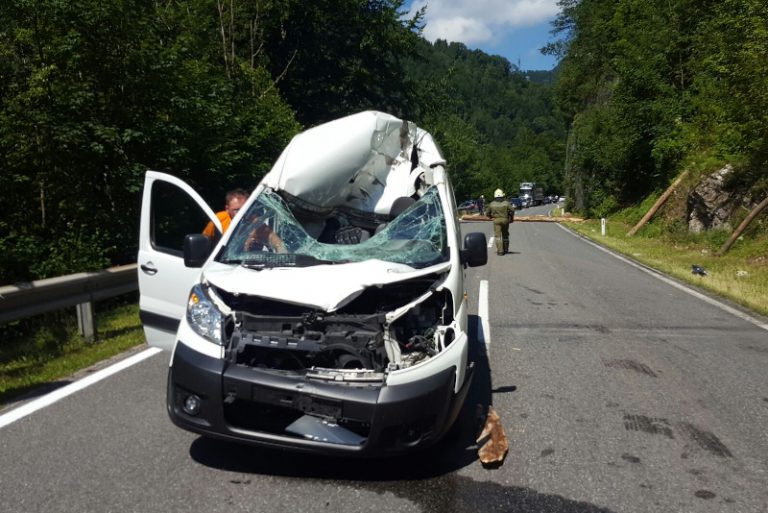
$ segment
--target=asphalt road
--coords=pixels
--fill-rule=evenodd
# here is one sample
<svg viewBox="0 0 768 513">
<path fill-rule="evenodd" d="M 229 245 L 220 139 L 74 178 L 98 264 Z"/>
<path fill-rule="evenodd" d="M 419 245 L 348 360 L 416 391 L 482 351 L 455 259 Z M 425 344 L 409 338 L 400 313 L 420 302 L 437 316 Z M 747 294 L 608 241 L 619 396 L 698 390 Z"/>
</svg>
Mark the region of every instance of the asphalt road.
<svg viewBox="0 0 768 513">
<path fill-rule="evenodd" d="M 462 422 L 449 439 L 425 454 L 391 460 L 353 461 L 278 453 L 204 439 L 173 427 L 163 409 L 168 353 L 158 354 L 0 429 L 0 512 L 31 512 L 339 512 L 766 512 L 768 503 L 768 331 L 675 288 L 599 250 L 554 223 L 515 223 L 511 229 L 511 254 L 497 257 L 491 249 L 488 266 L 468 270 L 468 289 L 473 315 L 478 312 L 480 282 L 488 281 L 489 320 L 488 354 L 480 342 L 473 347 L 478 370 Z M 488 470 L 479 463 L 473 442 L 475 406 L 490 401 L 501 415 L 510 441 L 510 451 L 502 467 Z M 465 223 L 464 229 L 492 232 L 488 222 Z"/>
</svg>

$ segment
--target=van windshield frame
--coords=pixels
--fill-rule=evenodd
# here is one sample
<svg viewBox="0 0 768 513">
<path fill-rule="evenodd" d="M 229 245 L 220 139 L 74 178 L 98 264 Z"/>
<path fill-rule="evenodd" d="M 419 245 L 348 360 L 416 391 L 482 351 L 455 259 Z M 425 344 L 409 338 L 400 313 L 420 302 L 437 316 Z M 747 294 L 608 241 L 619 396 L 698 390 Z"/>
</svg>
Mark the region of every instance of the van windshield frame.
<svg viewBox="0 0 768 513">
<path fill-rule="evenodd" d="M 332 264 L 378 260 L 407 265 L 417 269 L 427 267 L 448 261 L 450 257 L 445 216 L 438 188 L 432 185 L 417 201 L 385 225 L 372 232 L 361 228 L 365 235 L 355 244 L 324 243 L 311 236 L 294 216 L 280 195 L 268 187 L 263 190 L 238 222 L 226 244 L 215 258 L 218 262 L 232 264 L 236 263 L 256 268 Z"/>
</svg>

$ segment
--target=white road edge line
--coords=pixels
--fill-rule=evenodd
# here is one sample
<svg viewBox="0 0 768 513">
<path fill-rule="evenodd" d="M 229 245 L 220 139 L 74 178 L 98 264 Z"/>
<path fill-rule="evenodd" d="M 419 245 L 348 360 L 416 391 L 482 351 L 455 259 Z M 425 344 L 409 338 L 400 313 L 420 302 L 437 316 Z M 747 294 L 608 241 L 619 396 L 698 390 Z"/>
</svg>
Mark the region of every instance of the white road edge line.
<svg viewBox="0 0 768 513">
<path fill-rule="evenodd" d="M 652 269 L 637 263 L 582 236 L 569 230 L 558 223 L 559 227 L 574 236 L 604 252 L 646 273 L 670 285 L 741 319 L 751 323 L 764 330 L 768 331 L 768 323 L 765 323 L 756 318 L 729 306 L 719 301 L 697 291 L 679 283 L 665 276 L 658 271 Z"/>
<path fill-rule="evenodd" d="M 489 325 L 488 284 L 488 280 L 481 280 L 479 285 L 478 304 L 478 314 L 480 318 L 480 323 L 478 323 L 478 340 L 485 343 L 487 357 L 490 357 L 491 340 L 490 323 Z"/>
<path fill-rule="evenodd" d="M 0 415 L 0 429 L 14 422 L 39 410 L 51 405 L 60 400 L 100 381 L 159 353 L 162 349 L 152 347 L 98 371 L 88 376 L 56 390 L 39 398 L 24 404 L 4 414 Z"/>
<path fill-rule="evenodd" d="M 488 243 L 487 247 L 490 248 L 494 247 L 495 241 L 495 236 L 491 236 L 488 241 Z"/>
</svg>

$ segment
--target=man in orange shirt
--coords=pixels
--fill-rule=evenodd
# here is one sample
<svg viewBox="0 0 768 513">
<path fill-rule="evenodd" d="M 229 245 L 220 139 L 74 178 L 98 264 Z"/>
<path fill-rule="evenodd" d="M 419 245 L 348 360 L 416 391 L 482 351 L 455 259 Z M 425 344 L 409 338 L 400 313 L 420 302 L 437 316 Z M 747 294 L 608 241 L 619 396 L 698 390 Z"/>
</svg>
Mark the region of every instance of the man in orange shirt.
<svg viewBox="0 0 768 513">
<path fill-rule="evenodd" d="M 222 228 L 222 234 L 226 232 L 232 220 L 248 198 L 248 193 L 244 190 L 240 188 L 227 192 L 225 196 L 225 209 L 215 214 L 221 222 Z M 215 227 L 213 223 L 209 222 L 202 233 L 212 239 L 215 233 Z"/>
</svg>

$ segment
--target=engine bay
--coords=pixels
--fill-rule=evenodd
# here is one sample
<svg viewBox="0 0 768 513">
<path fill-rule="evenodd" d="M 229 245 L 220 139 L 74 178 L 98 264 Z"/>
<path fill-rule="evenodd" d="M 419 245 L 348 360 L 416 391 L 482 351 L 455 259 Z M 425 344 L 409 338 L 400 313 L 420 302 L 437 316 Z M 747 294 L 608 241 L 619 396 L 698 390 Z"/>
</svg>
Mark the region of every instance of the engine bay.
<svg viewBox="0 0 768 513">
<path fill-rule="evenodd" d="M 254 296 L 230 294 L 220 290 L 215 291 L 232 312 L 224 324 L 226 359 L 232 364 L 268 370 L 302 374 L 322 380 L 365 381 L 380 379 L 389 371 L 410 367 L 436 355 L 453 340 L 453 298 L 448 290 L 439 288 L 442 276 L 430 275 L 379 287 L 368 287 L 359 296 L 335 312 L 327 312 L 310 307 Z M 323 370 L 346 371 L 329 374 Z"/>
</svg>

